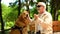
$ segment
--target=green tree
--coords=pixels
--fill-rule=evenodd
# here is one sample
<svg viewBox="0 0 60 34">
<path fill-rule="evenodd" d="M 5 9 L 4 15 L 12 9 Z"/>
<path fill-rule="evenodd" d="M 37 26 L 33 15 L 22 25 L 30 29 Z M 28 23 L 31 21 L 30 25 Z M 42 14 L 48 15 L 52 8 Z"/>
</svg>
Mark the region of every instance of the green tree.
<svg viewBox="0 0 60 34">
<path fill-rule="evenodd" d="M 2 11 L 1 4 L 1 0 L 0 1 L 0 14 L 1 26 L 1 33 L 4 34 L 5 34 L 4 29 L 4 24 L 2 16 Z"/>
<path fill-rule="evenodd" d="M 51 6 L 51 12 L 53 16 L 53 20 L 58 20 L 58 11 L 60 8 L 60 3 L 59 5 L 60 1 L 60 0 L 51 0 L 51 4 L 50 2 Z"/>
<path fill-rule="evenodd" d="M 21 0 L 18 0 L 19 4 L 18 2 L 18 17 L 20 15 L 21 5 Z"/>
<path fill-rule="evenodd" d="M 13 3 L 8 3 L 11 5 L 8 7 L 12 7 L 14 11 L 15 10 L 18 10 L 18 17 L 20 15 L 21 5 L 21 0 L 17 0 Z"/>
</svg>

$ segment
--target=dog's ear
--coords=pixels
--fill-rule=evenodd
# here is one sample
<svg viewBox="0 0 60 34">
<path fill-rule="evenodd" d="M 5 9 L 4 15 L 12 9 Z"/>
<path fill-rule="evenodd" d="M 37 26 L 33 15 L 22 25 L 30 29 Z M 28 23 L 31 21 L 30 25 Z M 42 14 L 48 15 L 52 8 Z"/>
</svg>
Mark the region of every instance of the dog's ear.
<svg viewBox="0 0 60 34">
<path fill-rule="evenodd" d="M 18 18 L 20 21 L 23 20 L 22 14 L 20 14 Z"/>
</svg>

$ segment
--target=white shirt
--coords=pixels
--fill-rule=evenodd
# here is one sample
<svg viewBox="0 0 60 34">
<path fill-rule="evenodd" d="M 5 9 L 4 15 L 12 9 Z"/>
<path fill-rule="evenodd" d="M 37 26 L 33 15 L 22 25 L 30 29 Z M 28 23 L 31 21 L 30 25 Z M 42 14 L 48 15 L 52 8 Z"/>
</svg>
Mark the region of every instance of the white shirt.
<svg viewBox="0 0 60 34">
<path fill-rule="evenodd" d="M 52 18 L 51 14 L 45 11 L 44 13 L 40 14 L 38 14 L 39 18 L 36 20 L 34 20 L 35 24 L 35 30 L 37 31 L 41 30 L 39 31 L 44 32 L 48 30 L 52 30 Z"/>
</svg>

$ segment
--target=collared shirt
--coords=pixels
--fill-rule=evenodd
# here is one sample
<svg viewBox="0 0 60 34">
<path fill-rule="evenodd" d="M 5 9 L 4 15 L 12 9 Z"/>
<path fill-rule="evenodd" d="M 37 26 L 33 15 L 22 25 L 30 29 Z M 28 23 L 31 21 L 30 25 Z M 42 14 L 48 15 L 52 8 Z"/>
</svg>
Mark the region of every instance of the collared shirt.
<svg viewBox="0 0 60 34">
<path fill-rule="evenodd" d="M 39 18 L 36 20 L 35 21 L 35 30 L 37 31 L 41 30 L 39 31 L 44 32 L 50 30 L 52 31 L 52 18 L 51 14 L 46 11 L 44 13 L 40 14 L 38 14 Z"/>
</svg>

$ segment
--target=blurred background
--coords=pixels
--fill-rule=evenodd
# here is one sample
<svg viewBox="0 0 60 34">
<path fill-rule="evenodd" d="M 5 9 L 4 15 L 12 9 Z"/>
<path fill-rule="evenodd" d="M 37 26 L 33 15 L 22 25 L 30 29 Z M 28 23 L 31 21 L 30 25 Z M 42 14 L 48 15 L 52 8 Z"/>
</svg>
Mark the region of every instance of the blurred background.
<svg viewBox="0 0 60 34">
<path fill-rule="evenodd" d="M 30 14 L 31 20 L 34 16 L 32 15 L 37 14 L 38 14 L 37 10 L 36 9 L 36 3 L 39 2 L 45 2 L 47 7 L 46 6 L 47 9 L 46 10 L 52 14 L 53 20 L 54 21 L 60 21 L 60 0 L 0 0 L 0 34 L 8 34 L 10 30 L 11 27 L 15 25 L 14 24 L 19 15 L 25 10 L 28 10 Z"/>
</svg>

